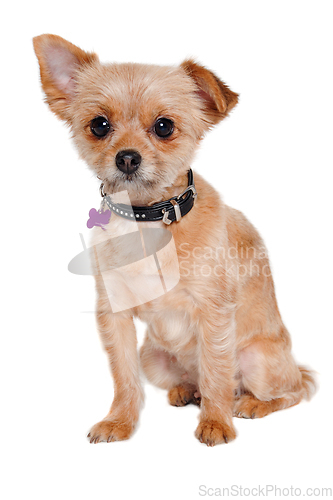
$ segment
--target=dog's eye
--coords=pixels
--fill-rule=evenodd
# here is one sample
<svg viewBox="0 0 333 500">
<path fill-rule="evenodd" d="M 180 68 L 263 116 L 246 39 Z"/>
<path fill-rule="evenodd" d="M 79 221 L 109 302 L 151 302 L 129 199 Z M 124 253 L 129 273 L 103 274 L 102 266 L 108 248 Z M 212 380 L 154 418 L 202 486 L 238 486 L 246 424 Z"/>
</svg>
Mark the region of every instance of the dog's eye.
<svg viewBox="0 0 333 500">
<path fill-rule="evenodd" d="M 173 123 L 170 119 L 165 118 L 161 118 L 156 121 L 156 122 L 154 126 L 154 131 L 158 137 L 165 138 L 170 137 L 173 132 L 174 128 L 174 124 Z"/>
<path fill-rule="evenodd" d="M 107 119 L 101 116 L 98 116 L 91 121 L 90 127 L 92 132 L 96 137 L 100 138 L 106 136 L 110 129 L 110 125 Z"/>
</svg>

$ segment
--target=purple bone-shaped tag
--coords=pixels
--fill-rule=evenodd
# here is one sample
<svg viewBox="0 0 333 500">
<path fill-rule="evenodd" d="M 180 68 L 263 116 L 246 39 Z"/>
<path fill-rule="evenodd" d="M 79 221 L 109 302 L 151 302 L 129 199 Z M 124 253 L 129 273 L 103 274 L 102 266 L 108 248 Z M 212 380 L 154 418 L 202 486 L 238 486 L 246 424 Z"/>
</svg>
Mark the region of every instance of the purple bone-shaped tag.
<svg viewBox="0 0 333 500">
<path fill-rule="evenodd" d="M 102 212 L 97 211 L 96 209 L 92 208 L 89 212 L 89 218 L 87 222 L 87 227 L 90 229 L 95 226 L 98 226 L 105 230 L 104 225 L 108 224 L 109 221 L 111 216 L 111 212 L 110 210 L 106 210 Z"/>
</svg>

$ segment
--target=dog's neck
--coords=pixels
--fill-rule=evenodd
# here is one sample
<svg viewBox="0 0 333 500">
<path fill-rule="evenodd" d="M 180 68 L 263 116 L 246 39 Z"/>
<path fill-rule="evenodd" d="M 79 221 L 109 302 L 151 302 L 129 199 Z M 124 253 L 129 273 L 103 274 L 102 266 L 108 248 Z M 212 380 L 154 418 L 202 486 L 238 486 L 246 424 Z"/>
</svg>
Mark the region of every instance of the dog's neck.
<svg viewBox="0 0 333 500">
<path fill-rule="evenodd" d="M 176 180 L 172 185 L 172 186 L 166 188 L 163 193 L 160 199 L 152 201 L 153 202 L 148 204 L 150 205 L 156 203 L 160 201 L 165 201 L 175 196 L 177 196 L 181 193 L 187 188 L 188 184 L 188 175 L 186 172 L 185 174 L 179 175 Z"/>
<path fill-rule="evenodd" d="M 171 186 L 164 188 L 157 189 L 154 191 L 154 195 L 147 197 L 142 193 L 138 192 L 134 193 L 130 193 L 130 200 L 132 206 L 150 206 L 160 202 L 168 200 L 173 197 L 177 196 L 181 193 L 187 188 L 188 184 L 188 173 L 186 172 L 178 176 Z M 109 192 L 106 190 L 107 194 Z M 112 197 L 112 193 L 110 193 Z"/>
</svg>

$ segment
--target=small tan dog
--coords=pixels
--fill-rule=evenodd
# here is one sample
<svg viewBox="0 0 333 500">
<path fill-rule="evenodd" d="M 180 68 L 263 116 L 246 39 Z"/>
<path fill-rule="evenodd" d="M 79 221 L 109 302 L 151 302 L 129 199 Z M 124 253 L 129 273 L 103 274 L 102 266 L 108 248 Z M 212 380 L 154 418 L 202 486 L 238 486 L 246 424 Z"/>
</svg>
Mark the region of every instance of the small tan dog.
<svg viewBox="0 0 333 500">
<path fill-rule="evenodd" d="M 291 340 L 279 314 L 265 246 L 256 230 L 241 213 L 223 204 L 217 192 L 197 174 L 191 180 L 189 170 L 195 152 L 205 133 L 224 118 L 237 103 L 238 95 L 233 92 L 210 71 L 189 59 L 176 68 L 136 64 L 101 64 L 95 54 L 86 52 L 55 35 L 42 35 L 34 39 L 34 47 L 39 62 L 42 86 L 51 110 L 69 125 L 80 156 L 104 183 L 104 190 L 108 195 L 126 191 L 133 207 L 132 220 L 111 204 L 112 217 L 104 232 L 96 227 L 95 244 L 102 234 L 105 242 L 98 258 L 105 269 L 111 268 L 121 251 L 112 247 L 111 235 L 122 234 L 125 228 L 140 218 L 140 227 L 163 227 L 171 233 L 177 250 L 181 279 L 170 291 L 151 301 L 117 312 L 112 312 L 103 279 L 97 275 L 97 320 L 101 337 L 108 355 L 114 380 L 115 394 L 110 413 L 93 427 L 88 435 L 91 443 L 128 439 L 136 426 L 143 397 L 140 381 L 140 362 L 148 380 L 167 391 L 171 406 L 182 406 L 192 402 L 201 406 L 200 421 L 195 434 L 200 441 L 210 446 L 231 441 L 236 437 L 232 417 L 257 418 L 299 403 L 304 398 L 309 399 L 315 389 L 313 373 L 296 364 L 291 353 Z M 148 324 L 147 334 L 139 356 L 133 319 L 136 315 Z M 164 264 L 168 267 L 168 255 L 164 255 Z"/>
</svg>

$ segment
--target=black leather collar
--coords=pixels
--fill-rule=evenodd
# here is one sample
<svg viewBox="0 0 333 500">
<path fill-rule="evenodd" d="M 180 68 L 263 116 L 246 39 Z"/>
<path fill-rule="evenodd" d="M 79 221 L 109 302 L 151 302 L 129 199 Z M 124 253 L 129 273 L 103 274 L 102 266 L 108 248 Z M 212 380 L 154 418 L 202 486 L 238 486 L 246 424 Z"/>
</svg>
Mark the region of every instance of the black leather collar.
<svg viewBox="0 0 333 500">
<path fill-rule="evenodd" d="M 191 210 L 194 204 L 197 194 L 194 183 L 192 170 L 189 168 L 188 175 L 188 187 L 179 195 L 151 206 L 142 207 L 140 206 L 131 206 L 119 203 L 117 204 L 112 201 L 109 195 L 104 194 L 101 185 L 101 191 L 103 199 L 111 211 L 122 217 L 130 220 L 143 221 L 156 221 L 163 220 L 164 223 L 168 225 L 175 221 L 179 221 L 184 216 Z"/>
</svg>

